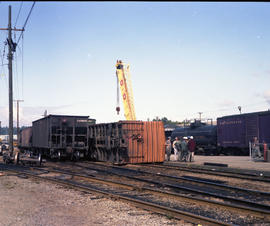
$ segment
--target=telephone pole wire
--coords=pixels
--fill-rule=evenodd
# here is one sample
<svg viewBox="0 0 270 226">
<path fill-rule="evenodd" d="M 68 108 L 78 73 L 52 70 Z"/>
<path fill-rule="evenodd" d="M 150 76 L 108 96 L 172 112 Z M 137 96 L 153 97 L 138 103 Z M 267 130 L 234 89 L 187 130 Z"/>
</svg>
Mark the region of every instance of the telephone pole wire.
<svg viewBox="0 0 270 226">
<path fill-rule="evenodd" d="M 13 100 L 17 102 L 17 143 L 19 143 L 19 102 L 23 102 L 25 100 Z"/>
</svg>

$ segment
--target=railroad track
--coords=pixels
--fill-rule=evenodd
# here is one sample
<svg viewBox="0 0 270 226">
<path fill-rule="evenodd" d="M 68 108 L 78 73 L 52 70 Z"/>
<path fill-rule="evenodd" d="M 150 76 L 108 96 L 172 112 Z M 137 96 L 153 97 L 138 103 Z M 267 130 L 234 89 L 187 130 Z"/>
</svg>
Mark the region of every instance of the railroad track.
<svg viewBox="0 0 270 226">
<path fill-rule="evenodd" d="M 127 195 L 131 188 L 135 188 L 123 183 L 119 183 L 112 181 L 101 180 L 94 177 L 87 176 L 73 173 L 69 172 L 60 172 L 55 170 L 43 169 L 39 170 L 35 168 L 13 166 L 9 165 L 4 165 L 0 164 L 0 170 L 12 172 L 18 175 L 23 175 L 32 178 L 45 181 L 55 183 L 64 186 L 73 188 L 85 192 L 102 194 L 103 195 L 116 200 L 119 200 L 130 203 L 136 207 L 151 211 L 160 214 L 193 223 L 197 224 L 210 225 L 233 225 L 231 224 L 206 217 L 179 210 L 174 208 L 171 208 L 165 205 L 159 204 L 149 201 L 142 200 L 143 196 L 140 199 L 139 195 L 136 197 L 131 197 L 131 195 Z M 122 194 L 119 192 L 114 192 L 111 190 L 101 189 L 101 186 L 103 183 L 112 185 L 116 185 L 127 188 L 127 190 L 122 190 Z M 51 172 L 55 173 L 56 172 L 67 175 L 72 176 L 72 179 L 61 179 L 58 177 L 52 176 L 48 176 Z M 88 182 L 91 182 L 91 185 L 83 183 L 73 177 L 75 177 L 87 179 Z M 93 182 L 95 184 L 93 187 Z"/>
<path fill-rule="evenodd" d="M 154 184 L 159 187 L 164 187 L 167 189 L 179 191 L 184 192 L 188 194 L 193 194 L 197 196 L 210 198 L 221 199 L 225 202 L 241 205 L 253 207 L 263 210 L 270 211 L 270 206 L 262 203 L 260 203 L 266 199 L 270 203 L 270 193 L 261 191 L 241 189 L 241 188 L 224 185 L 216 184 L 203 181 L 194 181 L 193 179 L 189 179 L 167 175 L 160 174 L 139 170 L 128 169 L 120 167 L 103 165 L 92 163 L 85 166 L 79 165 L 75 163 L 71 166 L 82 167 L 91 170 L 97 170 L 104 173 L 116 175 L 120 177 L 125 177 L 129 179 L 147 183 Z M 223 190 L 213 190 L 213 186 L 215 187 L 217 186 L 223 188 Z M 192 183 L 192 187 L 191 185 L 186 183 L 182 185 L 181 181 L 188 181 Z M 175 179 L 172 181 L 162 180 L 162 176 L 164 178 Z M 225 193 L 224 189 L 233 191 Z M 202 187 L 201 183 L 202 184 L 207 184 L 207 187 Z M 241 199 L 234 196 L 242 196 Z M 120 172 L 122 171 L 127 171 L 128 173 Z M 255 200 L 260 200 L 260 202 L 256 202 Z M 148 177 L 144 176 L 149 173 Z M 104 167 L 102 168 L 95 168 L 98 167 Z M 111 170 L 116 168 L 117 170 Z M 194 187 L 194 183 L 197 184 Z M 121 171 L 117 171 L 118 169 Z M 211 185 L 211 187 L 208 186 Z M 241 191 L 241 193 L 238 192 Z"/>
<path fill-rule="evenodd" d="M 214 187 L 227 189 L 231 189 L 244 192 L 256 194 L 260 194 L 270 198 L 270 192 L 265 192 L 257 190 L 252 190 L 250 189 L 237 187 L 224 184 L 223 185 L 223 181 L 201 178 L 189 176 L 173 176 L 168 174 L 164 174 L 159 172 L 158 173 L 152 172 L 149 171 L 149 168 L 153 168 L 153 166 L 151 165 L 147 165 L 145 166 L 140 166 L 140 168 L 139 169 L 127 168 L 116 166 L 109 166 L 109 167 L 118 169 L 131 171 L 131 172 L 135 170 L 138 172 L 155 176 L 155 175 L 159 176 L 164 177 L 175 179 L 179 181 L 185 181 L 208 185 L 210 185 Z M 100 165 L 108 167 L 108 166 L 102 163 L 92 163 L 92 162 L 89 164 L 95 164 L 99 166 Z M 148 171 L 143 169 L 148 167 Z"/>
<path fill-rule="evenodd" d="M 218 169 L 214 167 L 209 167 L 205 168 L 192 166 L 174 165 L 168 164 L 152 164 L 149 167 L 155 168 L 170 169 L 181 171 L 196 173 L 201 174 L 206 174 L 206 173 L 210 175 L 227 177 L 232 178 L 248 180 L 253 181 L 258 181 L 263 182 L 270 183 L 270 176 L 268 175 L 264 175 L 260 172 L 254 173 L 240 172 L 223 170 L 219 168 Z"/>
<path fill-rule="evenodd" d="M 45 168 L 47 169 L 33 168 L 24 168 L 26 167 L 17 169 L 17 173 L 22 173 L 28 176 L 34 177 L 39 179 L 46 180 L 64 185 L 72 186 L 72 187 L 95 192 L 99 192 L 107 196 L 117 199 L 130 202 L 141 208 L 150 210 L 151 211 L 169 216 L 195 223 L 210 225 L 231 225 L 224 222 L 191 213 L 177 209 L 177 207 L 171 208 L 166 204 L 161 205 L 159 199 L 155 204 L 150 200 L 145 201 L 144 195 L 150 193 L 173 198 L 178 200 L 181 202 L 191 201 L 201 205 L 209 205 L 220 208 L 224 208 L 228 210 L 243 214 L 243 213 L 254 216 L 269 222 L 269 209 L 262 209 L 262 205 L 260 208 L 254 208 L 237 205 L 222 203 L 205 199 L 193 197 L 188 197 L 175 192 L 167 191 L 149 186 L 136 185 L 125 182 L 123 183 L 116 179 L 107 179 L 99 175 L 88 173 L 82 173 L 74 172 L 75 169 L 69 170 L 58 168 L 60 169 Z M 47 175 L 50 173 L 59 173 L 59 175 L 65 175 L 72 176 L 72 181 L 55 178 L 49 178 L 43 175 Z M 111 190 L 101 189 L 101 184 L 120 187 L 126 189 L 121 191 L 119 195 L 119 191 L 116 192 Z M 74 179 L 75 178 L 80 178 L 80 180 L 86 180 L 92 184 L 91 186 Z M 76 164 L 67 164 L 61 164 L 69 167 L 69 165 L 80 167 Z M 130 190 L 136 191 L 136 195 L 131 195 Z M 97 184 L 97 186 L 93 188 L 93 183 Z M 90 170 L 99 170 L 92 167 Z M 106 168 L 107 174 L 111 173 Z M 128 179 L 134 180 L 134 178 L 130 178 Z"/>
<path fill-rule="evenodd" d="M 124 169 L 121 167 L 117 167 L 107 166 L 102 169 L 94 167 L 89 167 L 89 163 L 87 167 L 76 164 L 78 163 L 68 165 L 70 164 L 65 163 L 64 165 L 68 168 L 73 167 L 79 167 L 83 168 L 79 171 L 82 173 L 83 169 L 94 170 L 101 172 L 105 174 L 109 174 L 110 179 L 112 174 L 119 176 L 113 180 L 120 181 L 121 177 L 125 182 L 128 179 L 132 181 L 138 181 L 150 184 L 150 186 L 157 185 L 160 189 L 154 192 L 160 192 L 166 195 L 170 195 L 175 197 L 191 201 L 205 205 L 205 204 L 217 207 L 221 207 L 225 209 L 228 209 L 241 213 L 245 212 L 246 213 L 258 216 L 269 217 L 270 206 L 259 203 L 243 200 L 233 198 L 220 195 L 212 194 L 208 192 L 201 192 L 196 190 L 183 187 L 174 184 L 170 184 L 162 182 L 158 182 L 150 180 L 144 178 L 140 178 L 132 176 L 132 170 L 128 169 Z M 202 194 L 207 197 L 207 199 L 195 197 L 184 195 L 179 194 L 179 190 L 183 190 L 187 191 L 189 193 L 197 193 Z M 130 176 L 115 172 L 112 171 L 108 168 L 118 168 L 122 170 L 126 170 L 130 171 Z M 163 192 L 168 188 L 173 188 L 178 190 L 177 192 Z M 210 199 L 212 197 L 224 200 L 221 202 L 216 202 Z M 100 166 L 100 164 L 92 163 L 92 165 Z M 143 187 L 144 190 L 147 190 L 147 187 Z M 269 196 L 269 193 L 265 193 L 265 195 Z M 226 204 L 224 201 L 230 202 Z M 104 181 L 104 178 L 100 179 Z M 263 192 L 258 191 L 262 194 Z M 257 191 L 252 191 L 255 193 Z M 153 189 L 150 190 L 153 192 Z M 104 165 L 101 166 L 104 167 Z"/>
</svg>

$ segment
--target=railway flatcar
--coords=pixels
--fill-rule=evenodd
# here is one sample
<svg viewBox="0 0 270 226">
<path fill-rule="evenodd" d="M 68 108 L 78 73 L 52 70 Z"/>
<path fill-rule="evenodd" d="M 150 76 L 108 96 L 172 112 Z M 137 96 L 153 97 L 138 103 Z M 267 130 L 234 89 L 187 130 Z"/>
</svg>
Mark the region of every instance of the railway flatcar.
<svg viewBox="0 0 270 226">
<path fill-rule="evenodd" d="M 22 130 L 20 134 L 20 139 L 19 148 L 23 151 L 28 150 L 35 155 L 40 154 L 45 157 L 54 158 L 59 158 L 57 159 L 65 158 L 78 159 L 87 156 L 89 148 L 88 143 L 88 125 L 94 123 L 95 123 L 95 119 L 89 119 L 89 116 L 80 116 L 58 115 L 48 115 L 48 116 L 32 122 L 32 127 Z"/>
<path fill-rule="evenodd" d="M 253 138 L 257 137 L 260 143 L 267 142 L 265 143 L 270 143 L 270 111 L 261 111 L 263 112 L 258 112 L 242 114 L 226 116 L 217 118 L 217 145 L 221 153 L 233 154 L 242 155 L 249 155 L 249 142 L 252 142 Z"/>
<path fill-rule="evenodd" d="M 194 122 L 189 125 L 191 126 L 185 127 L 179 127 L 174 130 L 171 135 L 171 136 L 173 140 L 177 137 L 181 138 L 191 136 L 193 136 L 193 138 L 196 143 L 196 147 L 195 154 L 203 154 L 207 155 L 214 154 L 214 155 L 218 154 L 217 145 L 217 139 L 216 126 L 214 125 L 209 125 L 200 121 L 195 120 Z"/>
<path fill-rule="evenodd" d="M 159 121 L 152 122 L 134 121 L 120 121 L 118 122 L 89 125 L 89 148 L 90 158 L 99 161 L 104 161 L 118 164 L 135 163 L 144 163 L 163 162 L 165 157 L 164 147 L 165 141 L 165 135 L 163 122 Z"/>
</svg>

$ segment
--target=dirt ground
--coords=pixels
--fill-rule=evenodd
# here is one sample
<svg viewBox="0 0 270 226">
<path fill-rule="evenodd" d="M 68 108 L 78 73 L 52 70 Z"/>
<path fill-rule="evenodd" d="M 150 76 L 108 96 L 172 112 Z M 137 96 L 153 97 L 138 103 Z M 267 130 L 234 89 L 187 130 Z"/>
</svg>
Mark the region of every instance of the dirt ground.
<svg viewBox="0 0 270 226">
<path fill-rule="evenodd" d="M 47 226 L 92 225 L 148 225 L 191 225 L 170 218 L 139 209 L 121 201 L 114 201 L 95 194 L 85 193 L 53 184 L 32 179 L 22 178 L 13 175 L 9 175 L 5 172 L 0 171 L 0 198 L 1 202 L 0 209 L 0 225 L 3 226 L 37 226 Z"/>
</svg>

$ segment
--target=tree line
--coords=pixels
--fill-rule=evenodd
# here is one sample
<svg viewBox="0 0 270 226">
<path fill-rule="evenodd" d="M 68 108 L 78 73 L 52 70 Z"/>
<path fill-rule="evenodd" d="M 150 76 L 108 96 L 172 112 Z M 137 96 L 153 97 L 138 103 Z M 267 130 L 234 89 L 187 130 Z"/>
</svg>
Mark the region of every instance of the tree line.
<svg viewBox="0 0 270 226">
<path fill-rule="evenodd" d="M 9 128 L 7 127 L 0 127 L 0 135 L 8 135 L 9 133 Z M 17 134 L 17 127 L 14 127 L 13 130 L 13 134 Z M 23 126 L 18 128 L 20 129 L 18 130 L 23 129 L 28 127 Z"/>
<path fill-rule="evenodd" d="M 153 121 L 162 121 L 164 125 L 165 126 L 169 126 L 167 127 L 173 126 L 171 127 L 180 126 L 187 125 L 189 122 L 189 120 L 178 121 L 174 121 L 170 120 L 166 117 L 161 117 L 161 118 L 157 116 L 157 117 L 152 120 Z M 0 127 L 0 135 L 8 135 L 9 133 L 7 125 L 6 127 Z M 13 130 L 13 134 L 17 134 L 17 127 L 14 127 Z M 19 129 L 23 129 L 28 127 L 25 126 L 21 126 L 23 127 L 19 127 Z M 147 120 L 150 121 L 150 119 Z"/>
<path fill-rule="evenodd" d="M 174 121 L 170 120 L 166 117 L 159 118 L 158 116 L 151 121 L 162 121 L 164 125 L 165 126 L 169 126 L 167 127 L 171 126 L 173 127 L 177 126 L 181 126 L 188 125 L 190 122 L 190 120 L 176 121 Z"/>
</svg>

